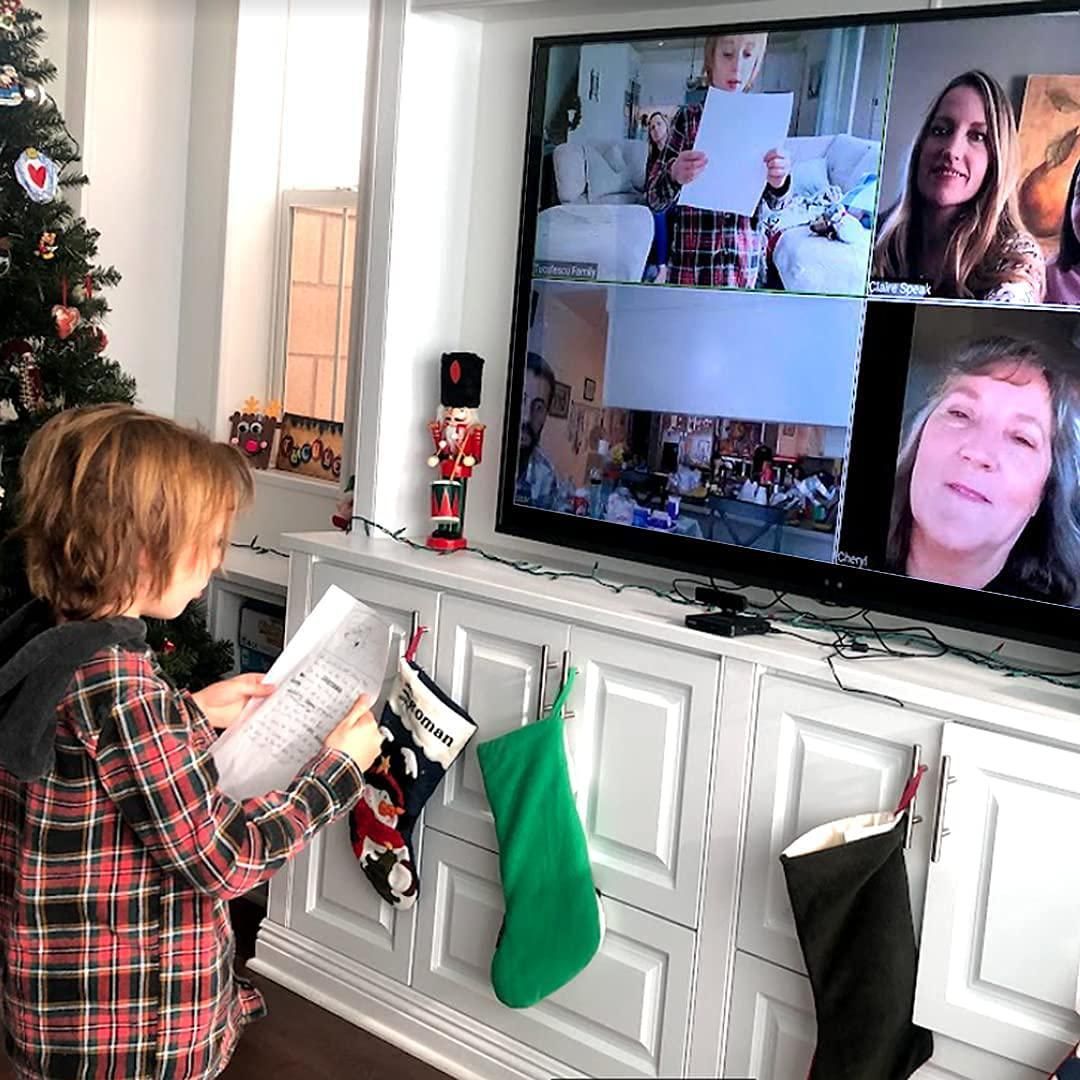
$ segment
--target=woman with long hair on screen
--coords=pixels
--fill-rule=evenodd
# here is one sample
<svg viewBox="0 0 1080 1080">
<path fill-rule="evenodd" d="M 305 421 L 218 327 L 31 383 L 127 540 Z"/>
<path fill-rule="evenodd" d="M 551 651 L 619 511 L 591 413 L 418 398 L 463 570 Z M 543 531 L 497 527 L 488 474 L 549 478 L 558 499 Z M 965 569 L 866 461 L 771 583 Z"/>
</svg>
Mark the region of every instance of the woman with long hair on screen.
<svg viewBox="0 0 1080 1080">
<path fill-rule="evenodd" d="M 1077 188 L 1080 177 L 1080 162 L 1073 171 L 1064 210 L 1058 257 L 1047 267 L 1046 303 L 1080 306 L 1080 193 Z"/>
<path fill-rule="evenodd" d="M 1080 389 L 1075 378 L 1039 345 L 1007 336 L 971 341 L 944 370 L 926 402 L 910 423 L 898 457 L 887 553 L 888 568 L 911 577 L 1063 604 L 1080 602 Z"/>
<path fill-rule="evenodd" d="M 652 280 L 655 284 L 666 284 L 668 270 L 669 224 L 670 209 L 653 211 L 654 221 L 654 242 L 646 264 L 656 268 Z M 668 142 L 670 127 L 667 116 L 659 111 L 655 111 L 648 117 L 647 126 L 648 148 L 647 173 L 651 171 L 654 163 L 658 160 Z"/>
<path fill-rule="evenodd" d="M 985 72 L 972 70 L 953 78 L 929 109 L 911 152 L 902 196 L 880 224 L 873 260 L 873 277 L 880 281 L 929 283 L 932 296 L 1018 303 L 1042 303 L 1045 289 L 1045 264 L 1037 241 L 1021 226 L 1016 195 L 1020 169 L 1017 127 L 1012 107 L 1000 84 Z"/>
</svg>

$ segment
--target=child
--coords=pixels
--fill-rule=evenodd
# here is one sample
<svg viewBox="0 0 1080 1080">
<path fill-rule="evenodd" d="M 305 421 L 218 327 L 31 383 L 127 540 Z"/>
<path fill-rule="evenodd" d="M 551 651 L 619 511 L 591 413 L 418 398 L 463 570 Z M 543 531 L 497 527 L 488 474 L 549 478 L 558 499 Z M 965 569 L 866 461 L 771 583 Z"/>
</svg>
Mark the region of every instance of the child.
<svg viewBox="0 0 1080 1080">
<path fill-rule="evenodd" d="M 765 241 L 758 212 L 753 217 L 677 205 L 673 214 L 673 231 L 668 258 L 668 284 L 754 288 L 764 275 Z M 710 164 L 706 153 L 693 149 L 702 115 L 702 106 L 692 105 L 680 108 L 673 121 L 667 143 L 649 168 L 645 196 L 654 215 L 675 206 L 681 187 L 697 177 Z M 729 92 L 749 92 L 766 55 L 767 33 L 726 37 L 709 36 L 705 44 L 705 72 L 711 87 Z M 762 201 L 768 209 L 781 209 L 790 189 L 790 160 L 781 149 L 773 149 L 766 154 L 767 186 Z M 722 162 L 715 162 L 711 168 L 723 168 Z"/>
<path fill-rule="evenodd" d="M 321 828 L 353 806 L 382 741 L 363 697 L 287 790 L 237 803 L 218 790 L 210 745 L 250 699 L 272 692 L 254 676 L 239 676 L 193 694 L 174 689 L 153 660 L 141 616 L 173 618 L 201 593 L 221 560 L 234 513 L 251 495 L 251 478 L 237 451 L 160 418 L 121 404 L 61 412 L 33 435 L 22 459 L 19 529 L 33 601 L 0 626 L 0 931 L 7 1048 L 19 1080 L 68 1077 L 191 1080 L 216 1077 L 228 1062 L 244 1024 L 266 1011 L 258 991 L 232 974 L 234 945 L 226 903 L 269 878 Z"/>
</svg>

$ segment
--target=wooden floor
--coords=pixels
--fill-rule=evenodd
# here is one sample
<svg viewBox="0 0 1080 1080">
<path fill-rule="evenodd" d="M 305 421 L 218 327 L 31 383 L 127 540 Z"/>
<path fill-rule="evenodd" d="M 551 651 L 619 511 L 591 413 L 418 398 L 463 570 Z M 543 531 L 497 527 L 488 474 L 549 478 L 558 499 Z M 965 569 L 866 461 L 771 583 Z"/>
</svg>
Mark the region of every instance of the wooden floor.
<svg viewBox="0 0 1080 1080">
<path fill-rule="evenodd" d="M 247 1028 L 232 1061 L 221 1075 L 221 1080 L 405 1080 L 448 1080 L 446 1075 L 389 1044 L 319 1008 L 270 981 L 248 972 L 247 976 L 259 986 L 266 999 L 270 1015 Z M 242 903 L 232 905 L 239 957 L 250 958 L 258 918 Z M 13 1080 L 11 1069 L 0 1050 L 0 1080 Z"/>
</svg>

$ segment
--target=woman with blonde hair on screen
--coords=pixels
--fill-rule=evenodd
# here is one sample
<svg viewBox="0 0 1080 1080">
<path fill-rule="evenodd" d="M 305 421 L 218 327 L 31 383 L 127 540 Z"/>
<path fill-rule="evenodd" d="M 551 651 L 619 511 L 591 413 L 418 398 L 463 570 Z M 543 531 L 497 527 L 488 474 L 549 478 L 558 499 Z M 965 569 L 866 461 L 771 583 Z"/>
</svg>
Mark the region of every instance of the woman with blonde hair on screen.
<svg viewBox="0 0 1080 1080">
<path fill-rule="evenodd" d="M 969 341 L 945 369 L 908 426 L 898 458 L 887 551 L 889 569 L 910 577 L 1062 604 L 1080 603 L 1080 389 L 1075 376 L 1035 343 L 1004 336 Z"/>
<path fill-rule="evenodd" d="M 1045 263 L 1038 244 L 1021 224 L 1016 199 L 1020 165 L 1017 129 L 1012 107 L 1000 84 L 984 72 L 972 70 L 953 78 L 930 107 L 910 155 L 903 195 L 881 222 L 873 260 L 873 278 L 880 281 L 928 283 L 932 296 L 1014 303 L 1041 303 L 1045 292 Z"/>
</svg>

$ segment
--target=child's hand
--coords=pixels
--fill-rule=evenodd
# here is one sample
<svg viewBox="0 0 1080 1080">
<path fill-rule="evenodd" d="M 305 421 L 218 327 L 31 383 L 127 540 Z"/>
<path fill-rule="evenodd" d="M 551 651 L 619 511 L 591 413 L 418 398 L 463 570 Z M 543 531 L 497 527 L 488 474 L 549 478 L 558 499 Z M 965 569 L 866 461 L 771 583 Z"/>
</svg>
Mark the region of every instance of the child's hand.
<svg viewBox="0 0 1080 1080">
<path fill-rule="evenodd" d="M 263 681 L 262 674 L 252 673 L 237 676 L 211 685 L 192 695 L 195 701 L 206 717 L 211 726 L 217 729 L 226 729 L 240 714 L 251 698 L 264 698 L 273 693 L 276 687 Z"/>
<path fill-rule="evenodd" d="M 670 175 L 673 181 L 681 186 L 688 184 L 702 172 L 708 164 L 708 157 L 703 151 L 693 150 L 681 151 L 669 168 Z"/>
<path fill-rule="evenodd" d="M 324 745 L 329 748 L 342 751 L 352 758 L 361 771 L 367 770 L 379 754 L 383 740 L 378 724 L 370 709 L 373 698 L 368 694 L 362 694 L 339 724 L 325 739 Z"/>
<path fill-rule="evenodd" d="M 764 160 L 767 167 L 767 181 L 770 187 L 778 190 L 784 186 L 790 174 L 791 160 L 784 149 L 773 149 L 766 154 Z"/>
</svg>

